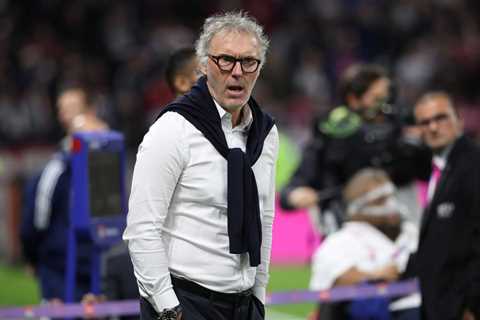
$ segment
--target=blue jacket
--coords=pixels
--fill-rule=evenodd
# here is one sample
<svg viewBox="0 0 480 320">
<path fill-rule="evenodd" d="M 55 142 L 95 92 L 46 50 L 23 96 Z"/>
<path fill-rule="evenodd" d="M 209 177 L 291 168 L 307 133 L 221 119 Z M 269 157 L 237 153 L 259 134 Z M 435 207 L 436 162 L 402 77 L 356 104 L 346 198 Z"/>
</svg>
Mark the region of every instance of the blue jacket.
<svg viewBox="0 0 480 320">
<path fill-rule="evenodd" d="M 37 270 L 47 270 L 62 279 L 66 269 L 66 255 L 68 246 L 69 204 L 71 173 L 68 155 L 60 150 L 51 159 L 41 173 L 29 181 L 25 190 L 24 199 L 24 206 L 20 233 L 24 258 Z M 77 245 L 77 274 L 80 278 L 88 279 L 90 271 L 90 253 L 93 246 L 89 240 L 80 240 Z M 50 279 L 40 279 L 42 283 Z M 42 273 L 38 273 L 41 278 Z"/>
</svg>

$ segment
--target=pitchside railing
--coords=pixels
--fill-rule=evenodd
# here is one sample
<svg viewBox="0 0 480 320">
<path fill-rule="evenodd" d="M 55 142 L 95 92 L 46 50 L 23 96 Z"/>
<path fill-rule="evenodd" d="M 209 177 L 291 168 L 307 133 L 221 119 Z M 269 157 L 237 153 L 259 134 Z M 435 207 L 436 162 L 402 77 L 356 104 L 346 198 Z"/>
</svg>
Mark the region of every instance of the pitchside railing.
<svg viewBox="0 0 480 320">
<path fill-rule="evenodd" d="M 418 292 L 418 284 L 416 279 L 392 283 L 388 283 L 368 284 L 356 286 L 340 286 L 328 290 L 318 291 L 303 290 L 280 292 L 274 292 L 267 295 L 267 306 L 304 303 L 349 301 L 377 297 L 395 297 L 404 296 L 413 293 Z M 139 314 L 139 304 L 138 300 L 124 300 L 90 304 L 83 304 L 41 305 L 20 307 L 4 308 L 0 308 L 0 319 L 28 319 L 46 317 L 54 319 L 57 318 L 72 318 L 83 317 L 87 318 L 113 316 L 133 316 Z"/>
</svg>

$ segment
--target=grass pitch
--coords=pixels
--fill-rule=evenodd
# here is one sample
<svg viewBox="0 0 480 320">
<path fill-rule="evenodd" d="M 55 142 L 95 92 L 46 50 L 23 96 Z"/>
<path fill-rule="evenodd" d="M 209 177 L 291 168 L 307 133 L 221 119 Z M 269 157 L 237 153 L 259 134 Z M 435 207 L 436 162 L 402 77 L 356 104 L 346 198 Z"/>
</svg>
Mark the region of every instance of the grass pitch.
<svg viewBox="0 0 480 320">
<path fill-rule="evenodd" d="M 10 267 L 0 264 L 0 307 L 30 305 L 38 304 L 40 300 L 39 298 L 38 287 L 34 278 L 27 274 L 22 267 Z M 268 290 L 269 292 L 284 291 L 307 288 L 310 275 L 310 271 L 309 266 L 272 266 L 270 272 L 270 280 Z M 313 310 L 315 304 L 294 304 L 292 305 L 277 306 L 268 308 L 269 314 L 282 314 L 285 320 L 290 314 L 294 319 L 296 317 L 305 319 L 308 314 Z"/>
</svg>

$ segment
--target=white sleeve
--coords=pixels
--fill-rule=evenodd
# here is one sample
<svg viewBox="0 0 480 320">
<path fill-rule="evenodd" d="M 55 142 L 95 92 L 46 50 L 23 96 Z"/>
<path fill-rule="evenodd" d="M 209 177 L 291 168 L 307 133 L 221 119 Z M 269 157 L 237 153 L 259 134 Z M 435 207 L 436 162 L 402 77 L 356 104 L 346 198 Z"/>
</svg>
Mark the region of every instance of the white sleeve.
<svg viewBox="0 0 480 320">
<path fill-rule="evenodd" d="M 268 198 L 265 202 L 263 210 L 262 231 L 261 262 L 257 269 L 254 288 L 253 288 L 255 296 L 263 303 L 265 303 L 266 289 L 268 282 L 268 273 L 270 261 L 272 240 L 272 234 L 275 206 L 275 184 L 276 162 L 278 155 L 278 151 L 279 141 L 277 128 L 274 125 L 265 142 L 271 144 L 272 148 L 272 152 L 270 153 L 273 159 L 273 168 L 271 172 L 270 183 L 270 190 Z"/>
<path fill-rule="evenodd" d="M 61 175 L 65 172 L 65 165 L 63 160 L 56 154 L 47 164 L 45 168 L 42 172 L 38 184 L 37 191 L 35 197 L 34 224 L 35 228 L 39 230 L 45 230 L 49 227 L 52 210 L 52 198 Z"/>
<path fill-rule="evenodd" d="M 406 221 L 402 223 L 402 231 L 401 233 L 395 242 L 395 251 L 392 258 L 395 264 L 400 272 L 404 272 L 406 268 L 410 254 L 417 251 L 417 247 L 419 235 L 419 231 L 417 226 L 410 222 Z"/>
<path fill-rule="evenodd" d="M 319 247 L 315 252 L 312 259 L 312 273 L 310 281 L 310 290 L 323 290 L 331 288 L 338 277 L 357 264 L 356 253 L 358 253 L 358 249 L 354 242 L 351 241 L 351 237 L 339 231 L 327 237 L 327 238 Z"/>
<path fill-rule="evenodd" d="M 167 112 L 151 126 L 139 148 L 133 175 L 132 187 L 129 202 L 129 210 L 127 218 L 127 225 L 123 238 L 127 242 L 139 288 L 140 294 L 148 300 L 157 311 L 173 307 L 179 304 L 171 283 L 166 250 L 163 239 L 164 225 L 171 199 L 180 176 L 188 160 L 188 151 L 183 136 L 186 120 L 180 115 L 174 112 Z"/>
</svg>

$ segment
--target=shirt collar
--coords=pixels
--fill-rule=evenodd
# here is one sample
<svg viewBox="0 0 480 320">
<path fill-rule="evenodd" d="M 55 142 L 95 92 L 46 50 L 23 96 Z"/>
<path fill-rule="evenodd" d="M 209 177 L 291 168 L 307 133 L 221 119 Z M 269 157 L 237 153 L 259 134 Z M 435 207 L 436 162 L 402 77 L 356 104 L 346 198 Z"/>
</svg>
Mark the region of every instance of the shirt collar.
<svg viewBox="0 0 480 320">
<path fill-rule="evenodd" d="M 441 170 L 443 170 L 446 166 L 447 160 L 451 150 L 453 146 L 453 144 L 451 144 L 451 145 L 447 147 L 440 153 L 433 156 L 433 163 Z"/>
<path fill-rule="evenodd" d="M 249 130 L 250 127 L 253 121 L 253 117 L 252 115 L 251 108 L 250 108 L 247 103 L 242 109 L 240 124 L 233 129 L 240 130 Z M 231 123 L 231 116 L 225 109 L 221 107 L 219 103 L 213 98 L 214 103 L 216 107 L 220 117 L 222 120 L 226 117 L 228 117 L 228 119 Z"/>
</svg>

